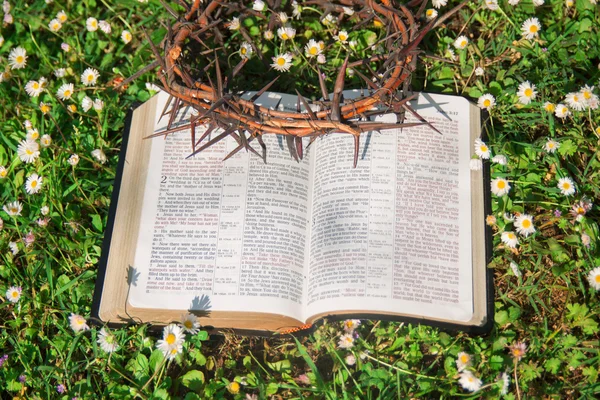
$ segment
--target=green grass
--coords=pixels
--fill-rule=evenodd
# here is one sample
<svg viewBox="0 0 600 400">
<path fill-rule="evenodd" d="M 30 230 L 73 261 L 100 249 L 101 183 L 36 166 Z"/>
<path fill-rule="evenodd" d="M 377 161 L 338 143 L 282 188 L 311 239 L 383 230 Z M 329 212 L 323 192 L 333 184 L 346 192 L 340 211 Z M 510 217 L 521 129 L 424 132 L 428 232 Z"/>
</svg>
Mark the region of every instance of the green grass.
<svg viewBox="0 0 600 400">
<path fill-rule="evenodd" d="M 0 391 L 2 398 L 133 398 L 150 399 L 245 398 L 247 394 L 263 398 L 402 398 L 501 397 L 500 373 L 508 373 L 511 381 L 505 398 L 596 398 L 600 392 L 598 378 L 600 339 L 598 332 L 599 294 L 587 280 L 589 272 L 600 265 L 597 203 L 577 222 L 569 210 L 584 197 L 593 202 L 600 197 L 598 147 L 600 118 L 598 110 L 575 111 L 564 121 L 543 110 L 543 102 L 561 103 L 567 94 L 598 83 L 600 55 L 599 11 L 589 0 L 578 0 L 568 9 L 563 1 L 552 0 L 537 9 L 527 0 L 514 7 L 501 0 L 500 11 L 490 11 L 481 3 L 472 3 L 426 37 L 419 69 L 413 79 L 415 89 L 469 95 L 475 100 L 485 93 L 494 94 L 497 104 L 491 111 L 492 122 L 487 133 L 492 155 L 505 154 L 508 165 L 492 164 L 492 178 L 505 177 L 513 187 L 507 196 L 493 197 L 494 233 L 493 271 L 495 279 L 495 325 L 490 336 L 471 337 L 428 327 L 386 322 L 363 322 L 352 350 L 338 348 L 342 323 L 326 323 L 313 334 L 298 341 L 289 338 L 259 339 L 229 335 L 210 337 L 204 332 L 186 339 L 183 355 L 166 363 L 146 324 L 112 331 L 120 348 L 109 356 L 97 343 L 99 328 L 76 333 L 69 326 L 71 312 L 88 318 L 126 111 L 133 102 L 143 102 L 152 95 L 144 84 L 155 79 L 151 73 L 142 76 L 120 93 L 112 87 L 117 78 L 128 77 L 153 60 L 141 30 L 144 26 L 158 44 L 169 17 L 157 0 L 142 4 L 134 0 L 54 2 L 34 1 L 28 6 L 13 1 L 11 13 L 15 22 L 1 28 L 0 68 L 7 66 L 10 50 L 21 45 L 28 53 L 27 65 L 0 84 L 0 165 L 7 168 L 7 176 L 0 181 L 0 204 L 21 201 L 22 215 L 14 217 L 0 210 L 4 228 L 0 231 L 0 358 Z M 52 142 L 34 163 L 22 163 L 16 149 L 26 134 L 24 121 L 29 119 L 40 135 L 50 134 Z M 500 233 L 516 228 L 503 214 L 531 214 L 536 231 L 528 237 L 519 236 L 520 244 L 515 250 L 504 247 Z M 456 359 L 461 351 L 472 356 L 470 371 L 484 383 L 476 394 L 460 387 Z M 516 91 L 523 80 L 536 84 L 538 95 L 530 105 L 518 105 Z M 543 26 L 538 40 L 522 40 L 521 23 L 535 15 Z M 47 77 L 48 89 L 36 99 L 24 92 L 27 81 Z M 112 33 L 85 31 L 88 16 L 110 22 Z M 466 50 L 456 50 L 457 60 L 449 60 L 447 49 L 461 33 L 471 40 Z M 81 86 L 79 75 L 89 66 L 101 72 L 97 86 Z M 43 177 L 41 192 L 28 195 L 24 183 L 33 172 Z M 82 111 L 81 101 L 85 95 L 105 101 L 103 111 Z M 75 83 L 73 100 L 61 101 L 54 95 L 63 82 Z M 556 185 L 561 177 L 571 177 L 577 190 L 572 196 L 564 196 Z M 57 33 L 50 32 L 47 24 L 64 8 L 69 18 Z M 17 303 L 8 302 L 4 292 L 11 286 L 20 286 L 23 294 Z M 523 341 L 528 349 L 521 359 L 514 357 L 510 347 Z M 561 144 L 552 155 L 543 149 L 549 137 Z M 44 205 L 49 208 L 47 227 L 37 225 Z M 101 165 L 90 153 L 102 148 L 108 161 Z M 119 39 L 123 28 L 134 34 L 129 45 Z M 73 168 L 67 161 L 72 154 L 80 155 L 80 163 Z M 52 106 L 45 116 L 39 108 L 40 100 Z M 64 79 L 52 75 L 56 68 L 66 68 Z M 26 248 L 24 239 L 30 231 L 36 240 Z M 13 257 L 8 242 L 15 242 L 19 251 Z M 484 66 L 484 76 L 473 74 L 476 66 Z M 63 41 L 72 46 L 69 53 L 60 50 Z M 353 366 L 345 361 L 350 353 L 357 360 Z M 71 104 L 78 106 L 74 113 L 66 108 Z M 63 384 L 64 395 L 56 390 Z"/>
</svg>

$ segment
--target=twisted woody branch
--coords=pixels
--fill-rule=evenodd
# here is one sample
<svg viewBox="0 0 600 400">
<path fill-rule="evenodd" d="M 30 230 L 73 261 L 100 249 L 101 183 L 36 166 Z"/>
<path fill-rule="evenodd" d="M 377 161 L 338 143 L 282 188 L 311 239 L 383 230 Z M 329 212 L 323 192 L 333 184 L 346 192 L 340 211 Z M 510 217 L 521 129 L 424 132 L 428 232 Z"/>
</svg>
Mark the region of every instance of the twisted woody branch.
<svg viewBox="0 0 600 400">
<path fill-rule="evenodd" d="M 255 101 L 275 83 L 276 78 L 247 100 L 242 98 L 243 93 L 230 89 L 231 82 L 243 69 L 249 59 L 244 57 L 231 71 L 222 71 L 219 56 L 228 33 L 227 22 L 230 16 L 251 16 L 268 21 L 268 26 L 271 30 L 277 22 L 276 12 L 271 13 L 270 18 L 246 6 L 243 1 L 214 0 L 206 2 L 194 0 L 191 4 L 178 0 L 187 11 L 180 17 L 165 4 L 170 13 L 177 17 L 161 43 L 163 53 L 148 39 L 156 59 L 154 66 L 160 66 L 158 75 L 162 88 L 172 96 L 163 112 L 163 116 L 170 113 L 170 120 L 166 130 L 152 136 L 164 135 L 183 129 L 191 128 L 193 156 L 230 135 L 237 141 L 238 147 L 225 158 L 229 158 L 242 149 L 251 151 L 266 160 L 266 148 L 262 139 L 263 134 L 276 134 L 285 135 L 291 155 L 298 160 L 304 153 L 302 137 L 310 137 L 310 143 L 317 137 L 333 132 L 347 133 L 354 137 L 354 167 L 358 159 L 360 134 L 368 131 L 429 124 L 407 104 L 412 97 L 402 94 L 408 92 L 411 75 L 416 67 L 417 47 L 429 31 L 462 7 L 464 2 L 443 16 L 420 27 L 419 20 L 424 11 L 427 0 L 413 0 L 404 5 L 392 0 L 339 0 L 335 1 L 319 0 L 303 1 L 302 6 L 318 7 L 323 13 L 321 20 L 330 14 L 341 20 L 345 17 L 344 8 L 351 7 L 359 17 L 354 29 L 369 23 L 376 23 L 386 28 L 386 36 L 379 42 L 386 51 L 366 59 L 350 61 L 346 58 L 338 71 L 330 101 L 327 84 L 318 66 L 319 86 L 323 100 L 317 102 L 320 111 L 312 111 L 311 102 L 298 93 L 297 112 L 274 110 L 256 104 Z M 344 101 L 342 94 L 348 67 L 353 69 L 371 90 L 356 99 Z M 367 121 L 371 115 L 393 112 L 403 117 L 405 110 L 420 118 L 420 123 L 381 123 Z M 193 106 L 198 112 L 187 125 L 173 128 L 176 111 L 185 106 Z M 247 31 L 242 27 L 240 31 L 267 68 L 268 64 L 258 47 L 252 41 Z M 197 60 L 190 56 L 199 54 L 207 65 L 192 77 Z M 280 0 L 266 0 L 270 10 L 283 11 Z M 208 123 L 208 130 L 196 141 L 196 127 Z M 263 150 L 259 153 L 251 144 L 255 139 Z M 191 50 L 193 44 L 202 50 Z M 416 14 L 410 10 L 418 6 Z M 304 106 L 305 112 L 301 112 L 300 105 Z"/>
</svg>

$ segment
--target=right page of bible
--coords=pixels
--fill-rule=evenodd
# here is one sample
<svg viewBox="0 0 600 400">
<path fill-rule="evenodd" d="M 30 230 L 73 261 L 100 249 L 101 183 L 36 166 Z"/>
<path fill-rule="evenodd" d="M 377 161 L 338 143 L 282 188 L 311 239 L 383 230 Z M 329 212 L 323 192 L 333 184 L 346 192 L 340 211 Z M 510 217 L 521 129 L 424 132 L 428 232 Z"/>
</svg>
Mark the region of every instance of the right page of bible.
<svg viewBox="0 0 600 400">
<path fill-rule="evenodd" d="M 316 141 L 309 256 L 304 316 L 309 317 L 347 311 L 408 315 L 423 318 L 466 322 L 472 318 L 474 310 L 471 229 L 471 174 L 469 163 L 472 145 L 470 138 L 470 103 L 463 97 L 428 94 L 421 94 L 409 104 L 423 117 L 437 128 L 442 134 L 436 132 L 426 125 L 362 134 L 357 168 L 353 169 L 353 138 L 349 135 L 331 135 Z M 375 118 L 380 121 L 397 122 L 394 113 Z M 412 114 L 406 112 L 406 122 L 419 122 Z"/>
</svg>

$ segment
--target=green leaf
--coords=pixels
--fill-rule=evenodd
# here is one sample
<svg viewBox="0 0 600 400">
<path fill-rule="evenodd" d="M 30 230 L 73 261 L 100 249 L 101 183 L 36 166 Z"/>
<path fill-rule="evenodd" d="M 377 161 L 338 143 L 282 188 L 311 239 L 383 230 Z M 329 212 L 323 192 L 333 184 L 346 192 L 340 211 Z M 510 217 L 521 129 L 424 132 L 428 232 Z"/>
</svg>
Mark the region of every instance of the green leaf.
<svg viewBox="0 0 600 400">
<path fill-rule="evenodd" d="M 167 400 L 171 398 L 170 397 L 168 393 L 165 389 L 157 389 L 150 398 L 150 399 L 154 400 L 155 399 Z"/>
<path fill-rule="evenodd" d="M 98 232 L 102 232 L 103 230 L 102 218 L 97 214 L 93 214 L 92 216 L 91 214 L 92 220 L 92 225 L 95 227 Z"/>
<path fill-rule="evenodd" d="M 544 369 L 548 372 L 553 373 L 551 374 L 556 374 L 560 368 L 561 362 L 559 359 L 555 358 L 551 358 L 547 360 L 546 360 L 544 364 Z"/>
<path fill-rule="evenodd" d="M 560 141 L 560 146 L 558 149 L 558 153 L 562 155 L 563 156 L 570 156 L 576 153 L 578 148 L 579 147 L 575 144 L 574 144 L 572 140 L 568 139 L 561 142 Z"/>
<path fill-rule="evenodd" d="M 266 390 L 266 395 L 269 396 L 273 395 L 278 392 L 279 386 L 277 383 L 271 382 L 273 383 L 269 383 Z"/>
<path fill-rule="evenodd" d="M 183 385 L 191 390 L 198 392 L 201 390 L 204 384 L 205 380 L 203 372 L 196 370 L 191 370 L 186 373 L 181 379 Z"/>
<path fill-rule="evenodd" d="M 279 372 L 279 371 L 291 369 L 291 364 L 289 360 L 285 359 L 273 363 L 269 362 L 265 363 L 273 370 Z"/>
<path fill-rule="evenodd" d="M 152 353 L 149 360 L 149 366 L 153 372 L 155 372 L 159 366 L 160 366 L 164 359 L 164 356 L 161 350 L 157 349 L 152 352 Z"/>
<path fill-rule="evenodd" d="M 490 357 L 490 365 L 493 370 L 497 371 L 502 369 L 503 367 L 504 360 L 502 356 L 497 355 L 493 355 L 495 356 Z"/>
<path fill-rule="evenodd" d="M 494 317 L 496 323 L 501 326 L 505 325 L 509 320 L 509 316 L 507 311 L 503 310 L 497 312 Z"/>
<path fill-rule="evenodd" d="M 147 357 L 143 354 L 138 354 L 133 365 L 133 368 L 134 376 L 139 379 L 144 376 L 148 376 L 149 374 L 149 363 Z"/>
<path fill-rule="evenodd" d="M 454 75 L 454 71 L 449 67 L 442 67 L 439 73 L 438 77 L 440 80 L 447 79 L 451 79 Z"/>
</svg>

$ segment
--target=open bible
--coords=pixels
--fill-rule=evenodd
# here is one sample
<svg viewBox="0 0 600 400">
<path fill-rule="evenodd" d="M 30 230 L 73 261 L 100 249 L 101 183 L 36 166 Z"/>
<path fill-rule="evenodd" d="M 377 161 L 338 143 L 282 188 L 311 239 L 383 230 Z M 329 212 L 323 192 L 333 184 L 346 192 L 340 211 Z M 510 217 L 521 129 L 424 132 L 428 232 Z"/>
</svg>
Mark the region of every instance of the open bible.
<svg viewBox="0 0 600 400">
<path fill-rule="evenodd" d="M 486 266 L 486 248 L 490 241 L 484 220 L 489 201 L 489 180 L 485 170 L 473 171 L 468 168 L 475 138 L 481 137 L 481 110 L 463 97 L 421 93 L 410 106 L 442 133 L 426 125 L 362 134 L 358 166 L 353 168 L 353 137 L 336 133 L 313 141 L 299 162 L 291 158 L 284 138 L 266 134 L 267 161 L 243 150 L 224 162 L 223 158 L 239 145 L 230 137 L 193 156 L 189 130 L 144 140 L 148 136 L 165 129 L 169 117 L 160 118 L 169 96 L 161 92 L 132 113 L 123 144 L 94 298 L 93 316 L 110 323 L 145 322 L 163 324 L 179 320 L 183 313 L 194 312 L 204 326 L 245 331 L 279 331 L 312 324 L 323 318 L 358 318 L 400 320 L 483 333 L 491 327 L 493 309 L 491 277 Z M 297 110 L 297 96 L 265 92 L 256 102 L 273 108 Z M 376 117 L 377 121 L 397 122 L 395 113 Z M 175 117 L 183 124 L 191 109 Z M 407 112 L 406 123 L 419 120 Z"/>
</svg>

